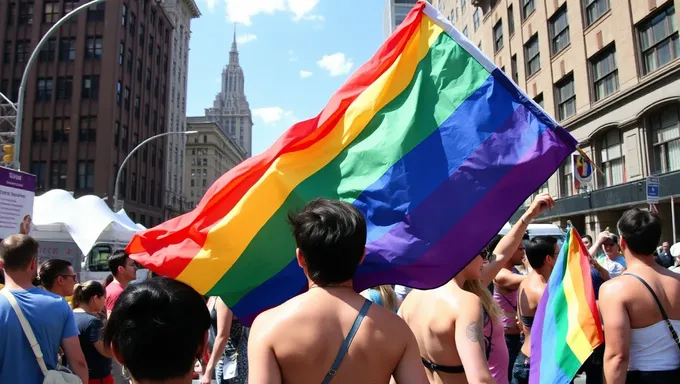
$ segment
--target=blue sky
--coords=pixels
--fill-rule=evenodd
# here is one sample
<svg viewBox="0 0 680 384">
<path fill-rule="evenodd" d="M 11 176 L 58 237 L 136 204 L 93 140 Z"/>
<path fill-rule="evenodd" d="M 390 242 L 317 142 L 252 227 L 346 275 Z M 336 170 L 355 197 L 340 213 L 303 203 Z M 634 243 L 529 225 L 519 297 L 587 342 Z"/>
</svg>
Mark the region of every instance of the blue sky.
<svg viewBox="0 0 680 384">
<path fill-rule="evenodd" d="M 190 48 L 187 116 L 202 116 L 205 108 L 210 107 L 219 88 L 222 69 L 227 62 L 235 25 L 239 43 L 240 62 L 245 74 L 245 90 L 253 115 L 253 155 L 265 150 L 293 123 L 316 116 L 326 104 L 329 98 L 355 70 L 371 57 L 383 41 L 382 26 L 384 0 L 196 0 L 203 16 L 193 20 Z"/>
</svg>

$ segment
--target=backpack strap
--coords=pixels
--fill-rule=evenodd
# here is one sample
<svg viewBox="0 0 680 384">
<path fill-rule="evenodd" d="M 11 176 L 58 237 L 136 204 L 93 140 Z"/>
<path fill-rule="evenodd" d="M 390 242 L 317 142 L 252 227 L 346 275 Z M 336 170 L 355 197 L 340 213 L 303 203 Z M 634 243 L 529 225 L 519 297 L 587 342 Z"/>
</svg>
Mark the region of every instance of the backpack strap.
<svg viewBox="0 0 680 384">
<path fill-rule="evenodd" d="M 635 274 L 628 272 L 622 274 L 625 275 L 629 275 L 639 280 L 647 289 L 652 295 L 671 334 L 671 335 L 680 350 L 680 340 L 677 333 L 673 327 L 657 295 L 646 281 L 641 277 Z"/>
<path fill-rule="evenodd" d="M 372 303 L 368 300 L 366 300 L 362 307 L 353 324 L 348 334 L 344 340 L 342 345 L 331 368 L 327 374 L 322 384 L 329 384 L 332 380 L 337 372 L 345 356 L 346 355 L 355 335 L 359 328 Z"/>
<path fill-rule="evenodd" d="M 38 364 L 44 376 L 47 376 L 48 372 L 40 346 L 31 328 L 30 324 L 24 315 L 15 297 L 7 288 L 3 288 L 0 293 L 4 295 L 7 299 L 14 310 L 20 323 L 26 337 L 36 358 Z"/>
</svg>

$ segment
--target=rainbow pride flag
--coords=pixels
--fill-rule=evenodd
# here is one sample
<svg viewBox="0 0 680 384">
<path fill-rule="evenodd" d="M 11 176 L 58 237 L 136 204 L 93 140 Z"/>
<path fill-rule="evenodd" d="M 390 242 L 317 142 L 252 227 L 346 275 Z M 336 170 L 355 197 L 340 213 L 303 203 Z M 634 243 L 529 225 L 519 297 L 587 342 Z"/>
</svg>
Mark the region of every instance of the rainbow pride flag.
<svg viewBox="0 0 680 384">
<path fill-rule="evenodd" d="M 531 336 L 531 359 L 529 380 L 531 384 L 548 383 L 570 383 L 581 366 L 597 347 L 604 342 L 602 324 L 594 294 L 588 253 L 576 229 L 570 227 L 535 315 Z"/>
<path fill-rule="evenodd" d="M 153 271 L 186 282 L 203 294 L 221 296 L 242 322 L 249 323 L 259 312 L 280 304 L 307 289 L 307 281 L 295 258 L 295 243 L 285 219 L 288 212 L 298 210 L 315 197 L 325 197 L 350 202 L 366 216 L 368 229 L 367 253 L 354 281 L 356 290 L 389 283 L 425 289 L 443 285 L 472 260 L 530 194 L 543 184 L 576 147 L 577 141 L 547 115 L 469 41 L 425 1 L 419 1 L 402 24 L 373 57 L 346 81 L 316 118 L 295 124 L 265 152 L 249 159 L 222 176 L 209 189 L 194 211 L 137 234 L 127 248 L 132 258 Z"/>
</svg>

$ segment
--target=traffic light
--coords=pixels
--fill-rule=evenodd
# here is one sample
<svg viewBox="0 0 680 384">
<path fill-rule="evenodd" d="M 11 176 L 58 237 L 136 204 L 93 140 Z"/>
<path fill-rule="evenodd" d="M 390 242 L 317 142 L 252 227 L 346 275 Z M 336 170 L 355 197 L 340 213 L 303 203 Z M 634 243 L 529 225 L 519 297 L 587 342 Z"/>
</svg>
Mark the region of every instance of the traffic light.
<svg viewBox="0 0 680 384">
<path fill-rule="evenodd" d="M 14 145 L 12 144 L 7 144 L 2 146 L 2 149 L 4 154 L 2 158 L 2 162 L 6 164 L 10 164 L 13 162 L 14 152 Z"/>
</svg>

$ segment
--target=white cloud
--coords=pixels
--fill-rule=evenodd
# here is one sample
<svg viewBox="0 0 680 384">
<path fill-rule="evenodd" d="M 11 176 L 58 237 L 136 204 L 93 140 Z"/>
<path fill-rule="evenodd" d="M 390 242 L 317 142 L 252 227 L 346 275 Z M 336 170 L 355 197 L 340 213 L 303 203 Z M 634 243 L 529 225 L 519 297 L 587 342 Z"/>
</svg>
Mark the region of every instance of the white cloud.
<svg viewBox="0 0 680 384">
<path fill-rule="evenodd" d="M 252 110 L 253 115 L 258 117 L 263 120 L 264 123 L 267 124 L 273 123 L 279 121 L 287 112 L 282 109 L 283 108 L 277 107 L 265 107 L 261 108 L 256 108 Z"/>
<path fill-rule="evenodd" d="M 293 50 L 289 50 L 288 53 L 290 63 L 291 62 L 297 62 L 298 59 L 296 55 L 295 57 L 295 52 Z"/>
<path fill-rule="evenodd" d="M 309 71 L 301 70 L 300 73 L 300 77 L 304 79 L 305 78 L 311 77 L 313 74 L 313 73 Z"/>
<path fill-rule="evenodd" d="M 235 23 L 241 23 L 245 25 L 252 25 L 251 17 L 261 13 L 271 14 L 277 11 L 282 11 L 286 9 L 284 0 L 224 0 L 225 2 L 228 20 Z"/>
<path fill-rule="evenodd" d="M 294 20 L 298 21 L 302 19 L 311 20 L 315 20 L 322 21 L 323 17 L 318 15 L 310 14 L 316 6 L 320 0 L 288 0 L 288 8 L 294 15 Z"/>
<path fill-rule="evenodd" d="M 248 26 L 252 24 L 251 18 L 261 13 L 270 14 L 281 11 L 288 11 L 293 13 L 293 21 L 304 20 L 324 21 L 323 16 L 312 13 L 319 0 L 221 0 L 225 2 L 227 18 L 230 22 L 241 23 Z M 215 0 L 206 0 L 210 10 L 214 9 L 214 4 Z"/>
<path fill-rule="evenodd" d="M 240 35 L 236 37 L 236 42 L 240 45 L 242 45 L 255 40 L 258 38 L 255 34 L 245 33 L 247 34 Z"/>
<path fill-rule="evenodd" d="M 214 12 L 216 5 L 216 0 L 204 0 L 208 8 L 209 12 Z"/>
<path fill-rule="evenodd" d="M 324 55 L 322 59 L 316 62 L 318 65 L 329 72 L 330 76 L 338 76 L 343 75 L 349 73 L 354 63 L 353 63 L 352 59 L 347 58 L 344 53 L 335 53 L 330 55 Z"/>
</svg>

